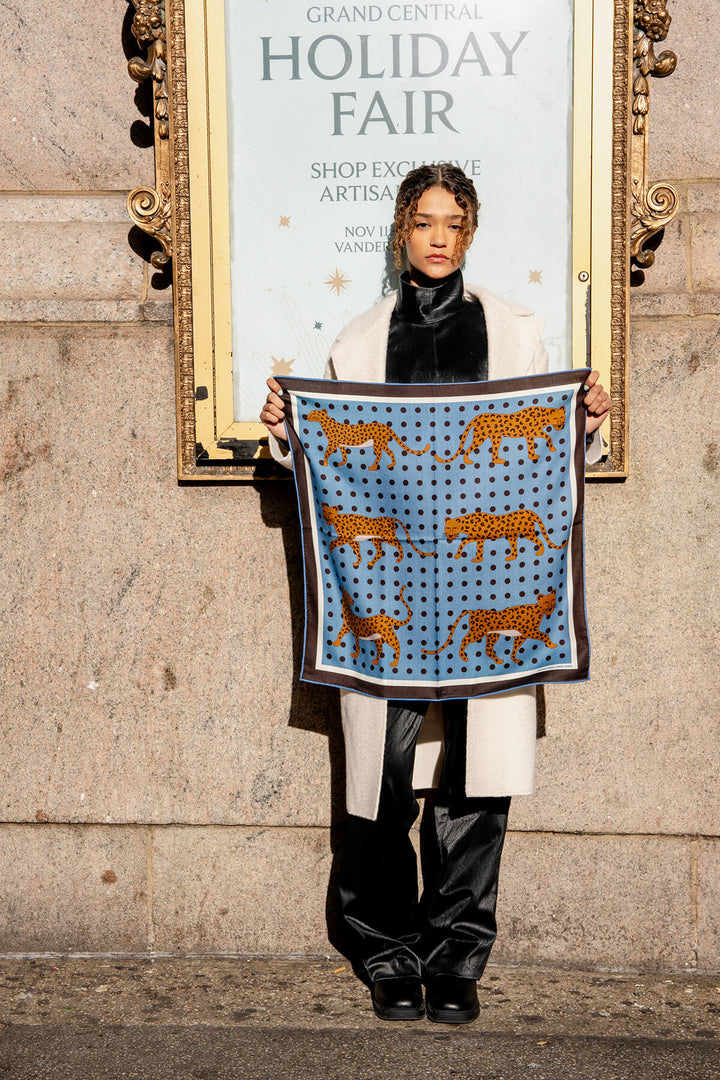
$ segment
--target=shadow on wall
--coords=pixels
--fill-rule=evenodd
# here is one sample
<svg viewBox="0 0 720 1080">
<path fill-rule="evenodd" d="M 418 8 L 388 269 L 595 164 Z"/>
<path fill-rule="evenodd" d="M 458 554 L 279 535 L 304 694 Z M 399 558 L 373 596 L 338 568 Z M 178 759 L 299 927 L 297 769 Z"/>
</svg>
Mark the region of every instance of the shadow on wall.
<svg viewBox="0 0 720 1080">
<path fill-rule="evenodd" d="M 334 689 L 300 681 L 302 663 L 305 608 L 301 537 L 292 477 L 288 476 L 274 480 L 256 481 L 254 485 L 259 494 L 262 521 L 266 528 L 282 530 L 287 579 L 289 587 L 293 661 L 292 689 L 289 720 L 290 727 L 311 731 L 327 737 L 330 771 L 330 802 L 332 862 L 326 897 L 326 918 L 329 940 L 333 946 L 345 953 L 338 921 L 336 884 L 346 822 L 344 751 L 338 691 Z M 421 824 L 421 845 L 424 850 L 428 845 L 427 835 L 432 823 L 432 793 L 424 791 L 425 801 Z M 546 715 L 543 685 L 537 687 L 537 738 L 544 737 Z M 427 867 L 427 855 L 423 849 L 422 862 Z"/>
<path fill-rule="evenodd" d="M 133 144 L 141 148 L 152 148 L 154 144 L 153 99 L 153 89 L 152 80 L 146 80 L 135 84 L 135 106 L 140 114 L 145 120 L 138 119 L 131 124 L 130 137 Z M 141 55 L 143 51 L 131 30 L 135 11 L 135 4 L 129 3 L 123 22 L 121 32 L 121 42 L 124 55 L 128 62 Z M 131 78 L 128 74 L 128 90 L 132 85 Z"/>
<path fill-rule="evenodd" d="M 385 297 L 398 288 L 399 272 L 395 266 L 394 251 L 394 244 L 396 233 L 395 225 L 393 221 L 388 238 L 387 245 L 385 251 L 385 263 L 381 286 L 381 295 Z"/>
<path fill-rule="evenodd" d="M 336 880 L 346 821 L 344 749 L 338 693 L 336 689 L 301 681 L 299 677 L 302 663 L 305 608 L 301 537 L 292 477 L 288 475 L 277 480 L 256 481 L 254 485 L 260 497 L 261 515 L 265 528 L 282 530 L 287 579 L 289 587 L 293 661 L 292 692 L 288 723 L 290 727 L 314 732 L 327 737 L 330 771 L 330 802 L 332 862 L 326 900 L 326 916 L 329 940 L 334 947 L 340 948 L 336 903 Z"/>
</svg>

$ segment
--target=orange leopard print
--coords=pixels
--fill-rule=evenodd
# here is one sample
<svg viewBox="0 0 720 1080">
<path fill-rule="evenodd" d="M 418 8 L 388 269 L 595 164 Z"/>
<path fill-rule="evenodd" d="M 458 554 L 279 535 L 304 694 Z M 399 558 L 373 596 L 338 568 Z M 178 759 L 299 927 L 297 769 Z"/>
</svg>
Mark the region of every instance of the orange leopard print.
<svg viewBox="0 0 720 1080">
<path fill-rule="evenodd" d="M 517 653 L 528 639 L 540 640 L 549 648 L 557 647 L 539 627 L 543 617 L 548 616 L 553 612 L 556 601 L 556 591 L 552 588 L 548 594 L 538 595 L 535 604 L 518 605 L 499 610 L 467 610 L 461 613 L 455 621 L 443 646 L 436 650 L 421 650 L 427 655 L 437 655 L 450 644 L 458 624 L 465 616 L 469 616 L 469 627 L 459 648 L 459 655 L 465 662 L 469 662 L 466 650 L 468 645 L 475 642 L 480 643 L 486 638 L 486 654 L 496 665 L 501 663 L 495 652 L 495 646 L 500 636 L 516 637 L 510 658 L 512 663 L 522 663 L 517 658 Z"/>
<path fill-rule="evenodd" d="M 363 617 L 357 616 L 352 609 L 353 603 L 352 598 L 346 590 L 342 590 L 343 625 L 334 645 L 339 646 L 347 634 L 352 633 L 354 640 L 354 650 L 351 654 L 354 660 L 359 654 L 361 640 L 376 641 L 376 653 L 371 665 L 377 666 L 383 655 L 383 648 L 386 643 L 394 650 L 394 658 L 390 665 L 393 669 L 397 669 L 399 664 L 400 648 L 399 641 L 395 630 L 408 624 L 413 616 L 411 610 L 403 596 L 405 584 L 400 591 L 399 597 L 408 612 L 408 617 L 402 621 L 396 620 L 384 613 Z"/>
<path fill-rule="evenodd" d="M 445 536 L 450 543 L 463 533 L 467 534 L 461 541 L 454 559 L 459 559 L 465 547 L 472 543 L 476 543 L 476 556 L 472 561 L 477 563 L 482 562 L 484 541 L 491 540 L 506 539 L 511 553 L 505 556 L 505 562 L 515 560 L 518 554 L 517 547 L 519 539 L 523 538 L 535 544 L 535 554 L 542 554 L 545 549 L 537 530 L 541 532 L 548 545 L 557 550 L 561 550 L 568 544 L 569 536 L 562 545 L 556 545 L 549 537 L 543 521 L 534 511 L 527 509 L 520 509 L 507 514 L 495 515 L 483 512 L 473 512 L 454 518 L 447 518 L 445 524 Z"/>
<path fill-rule="evenodd" d="M 360 422 L 352 425 L 349 421 L 340 422 L 332 418 L 325 409 L 315 409 L 308 414 L 306 420 L 320 424 L 328 443 L 322 465 L 327 465 L 330 455 L 338 449 L 343 457 L 339 465 L 347 464 L 346 448 L 372 445 L 376 460 L 369 467 L 370 472 L 377 470 L 383 453 L 387 453 L 391 459 L 390 469 L 397 463 L 389 442 L 394 441 L 405 451 L 421 457 L 430 447 L 429 443 L 421 450 L 414 450 L 401 441 L 390 425 L 379 421 L 368 423 Z"/>
<path fill-rule="evenodd" d="M 478 450 L 488 437 L 491 441 L 492 453 L 492 464 L 509 464 L 498 456 L 503 439 L 525 439 L 529 457 L 534 462 L 539 461 L 535 448 L 535 439 L 541 438 L 545 440 L 550 451 L 554 452 L 556 448 L 552 442 L 547 428 L 552 427 L 556 430 L 562 430 L 565 422 L 565 407 L 555 408 L 532 406 L 511 414 L 481 413 L 470 421 L 463 432 L 458 449 L 454 455 L 444 460 L 434 452 L 433 456 L 440 463 L 451 463 L 463 452 L 465 464 L 471 464 L 470 453 Z M 471 435 L 470 445 L 466 444 Z"/>
<path fill-rule="evenodd" d="M 339 545 L 348 544 L 352 549 L 357 559 L 352 568 L 358 568 L 361 561 L 359 540 L 370 540 L 374 545 L 375 553 L 368 565 L 369 570 L 383 556 L 383 545 L 387 544 L 396 550 L 396 562 L 400 563 L 404 556 L 403 548 L 398 538 L 396 527 L 402 528 L 411 547 L 422 557 L 437 556 L 437 552 L 423 552 L 414 545 L 406 527 L 400 520 L 392 517 L 369 517 L 357 514 L 342 514 L 339 507 L 321 504 L 325 522 L 334 528 L 337 535 L 330 545 L 330 553 Z"/>
</svg>

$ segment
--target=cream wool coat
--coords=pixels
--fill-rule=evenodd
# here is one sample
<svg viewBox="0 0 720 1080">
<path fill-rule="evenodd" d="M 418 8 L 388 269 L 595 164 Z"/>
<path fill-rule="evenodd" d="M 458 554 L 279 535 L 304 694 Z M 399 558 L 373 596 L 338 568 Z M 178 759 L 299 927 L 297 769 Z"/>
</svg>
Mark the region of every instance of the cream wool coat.
<svg viewBox="0 0 720 1080">
<path fill-rule="evenodd" d="M 466 794 L 470 797 L 495 797 L 533 793 L 536 731 L 535 687 L 530 686 L 469 700 L 468 709 L 466 769 Z M 346 751 L 348 813 L 375 820 L 378 810 L 384 753 L 387 706 L 386 701 L 341 689 L 341 709 Z M 548 368 L 548 356 L 540 337 L 545 322 L 524 307 L 502 299 L 486 289 L 466 284 L 465 294 L 479 298 L 484 308 L 488 343 L 488 380 L 511 378 L 545 372 Z M 397 295 L 392 294 L 350 322 L 341 332 L 332 347 L 325 377 L 357 382 L 384 382 L 388 332 Z M 437 784 L 442 756 L 442 718 L 439 703 L 431 703 L 416 748 L 413 782 L 416 789 L 431 788 Z M 269 444 L 274 458 L 291 469 L 291 456 L 271 435 Z"/>
</svg>

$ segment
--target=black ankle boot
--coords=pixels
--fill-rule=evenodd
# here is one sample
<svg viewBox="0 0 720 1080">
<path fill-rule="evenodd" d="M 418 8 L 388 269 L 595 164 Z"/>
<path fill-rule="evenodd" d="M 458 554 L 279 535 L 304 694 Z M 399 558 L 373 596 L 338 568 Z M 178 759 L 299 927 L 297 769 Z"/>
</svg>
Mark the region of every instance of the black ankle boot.
<svg viewBox="0 0 720 1080">
<path fill-rule="evenodd" d="M 442 973 L 431 976 L 427 982 L 426 993 L 427 1018 L 434 1022 L 456 1024 L 469 1023 L 479 1015 L 479 1004 L 477 994 L 477 983 L 475 979 L 466 978 L 449 974 Z"/>
<path fill-rule="evenodd" d="M 379 1018 L 386 1020 L 412 1020 L 421 1019 L 424 1015 L 422 984 L 419 977 L 407 976 L 385 978 L 375 981 L 372 986 L 372 996 L 374 1011 Z"/>
</svg>

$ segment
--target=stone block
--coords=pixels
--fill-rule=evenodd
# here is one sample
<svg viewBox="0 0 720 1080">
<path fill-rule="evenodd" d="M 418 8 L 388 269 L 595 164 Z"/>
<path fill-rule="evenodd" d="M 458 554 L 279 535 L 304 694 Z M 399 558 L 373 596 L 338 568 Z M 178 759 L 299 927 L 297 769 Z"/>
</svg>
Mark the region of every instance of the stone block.
<svg viewBox="0 0 720 1080">
<path fill-rule="evenodd" d="M 717 79 L 717 60 L 718 36 L 714 10 L 703 0 L 683 0 L 682 4 L 669 5 L 672 23 L 667 39 L 655 45 L 656 56 L 666 48 L 678 56 L 677 70 L 665 79 L 650 78 L 650 174 L 653 181 L 678 177 L 714 177 L 717 173 L 718 147 L 720 143 L 720 113 L 713 107 L 707 107 L 707 103 L 713 100 Z"/>
<path fill-rule="evenodd" d="M 128 300 L 104 299 L 62 299 L 56 298 L 22 299 L 12 298 L 0 299 L 0 323 L 60 323 L 71 324 L 94 323 L 135 323 L 142 320 L 172 322 L 172 305 L 145 305 L 138 294 L 138 299 Z"/>
<path fill-rule="evenodd" d="M 153 860 L 154 874 L 153 917 L 155 949 L 160 952 L 284 953 L 329 951 L 324 909 L 332 859 L 328 829 L 240 828 L 154 828 L 153 833 Z"/>
<path fill-rule="evenodd" d="M 677 308 L 677 301 L 683 299 L 688 290 L 688 228 L 685 216 L 679 213 L 667 226 L 661 243 L 656 253 L 655 263 L 645 271 L 645 280 L 642 286 L 631 291 L 632 311 L 635 312 L 637 303 L 650 295 L 659 294 L 673 300 Z M 669 309 L 665 311 L 652 312 L 660 314 L 685 314 L 685 311 Z"/>
<path fill-rule="evenodd" d="M 672 316 L 689 316 L 693 314 L 693 298 L 686 293 L 679 294 L 643 292 L 644 285 L 637 289 L 633 290 L 630 295 L 630 314 L 631 320 L 643 317 Z"/>
<path fill-rule="evenodd" d="M 0 825 L 0 863 L 3 885 L 3 914 L 0 923 L 0 953 L 24 953 L 37 951 L 76 952 L 142 952 L 148 948 L 147 929 L 146 833 L 143 829 L 38 825 Z"/>
<path fill-rule="evenodd" d="M 715 764 L 720 753 L 720 712 L 713 673 L 718 669 L 717 565 L 715 535 L 720 495 L 720 474 L 715 389 L 720 323 L 716 318 L 690 321 L 638 320 L 632 335 L 630 366 L 630 478 L 623 484 L 590 484 L 586 493 L 586 579 L 591 652 L 590 681 L 584 684 L 546 687 L 546 737 L 540 740 L 536 797 L 514 800 L 513 826 L 521 829 L 718 835 L 720 827 L 720 782 Z"/>
<path fill-rule="evenodd" d="M 652 969 L 689 967 L 694 962 L 690 902 L 690 845 L 686 839 L 645 837 L 549 835 L 509 833 L 500 878 L 498 910 L 498 937 L 493 960 L 595 967 Z"/>
<path fill-rule="evenodd" d="M 148 327 L 6 328 L 3 334 L 2 524 L 7 541 L 0 556 L 6 587 L 0 599 L 8 750 L 0 767 L 5 819 L 68 821 L 306 826 L 327 824 L 342 804 L 342 744 L 334 694 L 298 683 L 303 578 L 294 503 L 286 480 L 240 486 L 178 486 L 175 479 L 173 358 L 170 328 Z M 719 451 L 713 436 L 717 321 L 708 318 L 693 325 L 641 323 L 632 339 L 632 476 L 624 485 L 591 485 L 586 502 L 589 619 L 593 652 L 590 683 L 547 689 L 547 737 L 541 740 L 537 797 L 514 802 L 515 829 L 717 834 L 719 811 L 717 698 L 708 672 L 717 669 L 717 616 L 712 603 Z M 658 423 L 673 402 L 672 425 Z"/>
<path fill-rule="evenodd" d="M 492 959 L 502 962 L 541 963 L 594 967 L 669 968 L 691 967 L 694 957 L 690 897 L 690 845 L 685 839 L 615 836 L 573 836 L 509 833 L 503 860 L 498 911 L 499 936 Z M 331 868 L 330 833 L 320 829 L 184 828 L 153 828 L 153 915 L 154 949 L 166 953 L 221 952 L 327 952 L 326 904 Z"/>
<path fill-rule="evenodd" d="M 709 315 L 720 315 L 720 291 L 709 293 L 701 293 L 697 294 L 691 298 L 691 311 L 694 316 Z"/>
<path fill-rule="evenodd" d="M 157 298 L 151 294 L 140 306 L 140 313 L 142 320 L 152 322 L 163 322 L 172 324 L 174 315 L 173 307 L 172 290 L 168 288 L 166 291 L 157 295 Z"/>
<path fill-rule="evenodd" d="M 0 285 L 0 299 L 26 299 L 37 300 L 141 298 L 144 284 L 144 263 L 130 249 L 127 241 L 128 225 L 111 223 L 85 225 L 79 222 L 39 223 L 32 222 L 23 224 L 19 243 L 17 223 L 0 225 L 0 244 L 3 255 L 4 272 Z"/>
<path fill-rule="evenodd" d="M 720 921 L 717 914 L 720 909 L 720 841 L 701 837 L 697 842 L 697 911 L 698 917 L 697 940 L 697 964 L 699 969 L 717 971 L 720 967 Z"/>
<path fill-rule="evenodd" d="M 127 73 L 127 60 L 140 52 L 128 28 L 132 10 L 124 0 L 108 0 L 89 9 L 81 0 L 70 0 L 60 5 L 49 0 L 34 0 L 31 10 L 16 1 L 6 5 L 3 23 L 2 66 L 5 85 L 17 89 L 0 100 L 0 127 L 4 133 L 0 159 L 0 190 L 64 190 L 68 191 L 123 190 L 154 183 L 154 159 L 151 136 L 144 113 L 149 107 L 148 87 L 139 88 Z"/>
<path fill-rule="evenodd" d="M 143 308 L 148 292 L 148 263 L 131 249 L 128 239 L 132 226 L 122 194 L 109 193 L 95 196 L 22 194 L 0 195 L 0 242 L 2 246 L 4 275 L 0 284 L 0 321 L 80 322 L 97 321 L 134 321 L 146 317 Z M 163 295 L 150 290 L 152 299 Z"/>
<path fill-rule="evenodd" d="M 343 797 L 339 766 L 342 747 L 335 696 L 298 682 L 302 580 L 295 502 L 285 481 L 249 486 L 178 486 L 175 469 L 174 362 L 170 327 L 5 328 L 2 334 L 0 481 L 4 495 L 0 517 L 7 541 L 0 555 L 5 586 L 0 596 L 0 646 L 5 667 L 4 721 L 7 750 L 0 765 L 3 816 L 6 820 L 35 821 L 37 813 L 52 821 L 312 824 L 326 822 Z"/>
<path fill-rule="evenodd" d="M 699 181 L 689 183 L 687 189 L 687 208 L 690 213 L 720 213 L 720 183 L 712 181 Z"/>
<path fill-rule="evenodd" d="M 129 227 L 131 222 L 127 212 L 125 196 L 120 192 L 86 193 L 81 194 L 61 193 L 50 194 L 34 192 L 0 192 L 0 225 L 14 223 L 21 228 L 30 224 L 80 223 L 85 224 L 123 224 Z"/>
<path fill-rule="evenodd" d="M 693 214 L 691 229 L 692 245 L 692 282 L 694 290 L 720 292 L 720 213 Z"/>
</svg>

